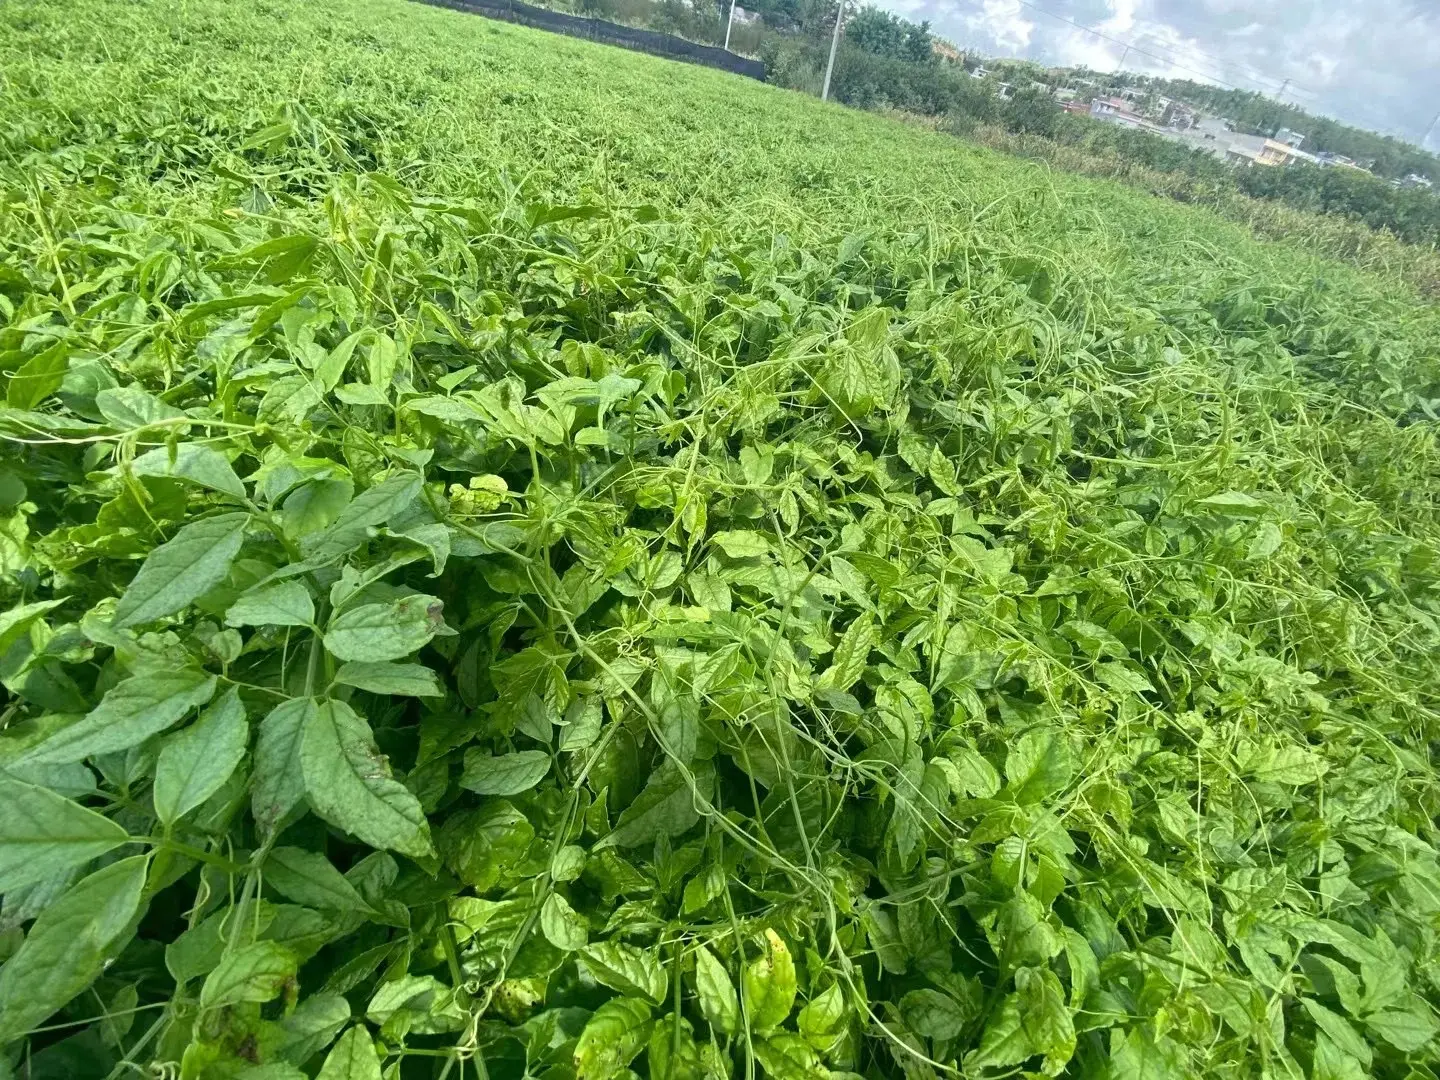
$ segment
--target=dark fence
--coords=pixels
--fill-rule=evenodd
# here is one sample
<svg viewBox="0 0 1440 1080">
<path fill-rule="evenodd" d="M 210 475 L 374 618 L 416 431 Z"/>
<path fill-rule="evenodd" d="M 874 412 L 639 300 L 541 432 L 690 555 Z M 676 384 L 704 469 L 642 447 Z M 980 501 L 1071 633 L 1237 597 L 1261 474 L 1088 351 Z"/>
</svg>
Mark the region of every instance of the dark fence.
<svg viewBox="0 0 1440 1080">
<path fill-rule="evenodd" d="M 517 0 L 421 0 L 424 2 L 447 7 L 666 57 L 703 64 L 764 81 L 765 69 L 763 62 L 739 56 L 722 48 L 697 44 L 675 36 L 630 27 L 598 19 L 570 15 L 532 6 Z"/>
</svg>

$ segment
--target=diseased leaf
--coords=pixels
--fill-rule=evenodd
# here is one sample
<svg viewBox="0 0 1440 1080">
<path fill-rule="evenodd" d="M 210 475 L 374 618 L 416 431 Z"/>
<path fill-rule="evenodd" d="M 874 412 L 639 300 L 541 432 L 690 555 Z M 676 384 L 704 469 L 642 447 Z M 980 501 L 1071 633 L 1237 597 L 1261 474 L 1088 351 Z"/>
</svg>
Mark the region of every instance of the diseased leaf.
<svg viewBox="0 0 1440 1080">
<path fill-rule="evenodd" d="M 199 1001 L 202 1008 L 213 1009 L 246 1002 L 264 1003 L 278 997 L 294 979 L 296 971 L 296 957 L 289 949 L 273 941 L 259 941 L 230 952 L 207 977 L 201 989 Z"/>
<path fill-rule="evenodd" d="M 241 547 L 250 518 L 247 513 L 229 513 L 196 521 L 181 528 L 172 539 L 153 550 L 121 597 L 115 611 L 114 626 L 121 628 L 153 621 L 181 610 L 224 579 Z"/>
<path fill-rule="evenodd" d="M 762 1032 L 778 1028 L 788 1016 L 793 1007 L 797 989 L 795 966 L 789 950 L 784 941 L 772 930 L 766 929 L 765 934 L 765 951 L 762 956 L 745 967 L 742 977 L 748 1020 L 755 1029 Z"/>
<path fill-rule="evenodd" d="M 741 559 L 761 556 L 771 552 L 770 542 L 764 535 L 753 531 L 739 530 L 717 532 L 710 539 L 730 558 Z"/>
<path fill-rule="evenodd" d="M 877 643 L 874 621 L 870 614 L 863 613 L 851 622 L 836 648 L 831 666 L 821 674 L 816 686 L 847 692 L 863 675 L 867 665 L 869 653 Z"/>
<path fill-rule="evenodd" d="M 417 593 L 386 604 L 367 604 L 345 611 L 330 621 L 324 636 L 325 648 L 339 660 L 371 663 L 389 661 L 408 655 L 425 645 L 444 626 L 441 601 Z"/>
<path fill-rule="evenodd" d="M 312 808 L 323 819 L 374 847 L 417 857 L 433 854 L 427 820 L 415 796 L 391 776 L 387 760 L 377 750 L 369 725 L 343 702 L 331 701 L 319 704 L 305 715 L 299 753 L 306 795 Z"/>
<path fill-rule="evenodd" d="M 589 1019 L 575 1046 L 574 1063 L 577 1080 L 609 1080 L 620 1075 L 649 1040 L 652 1026 L 650 1006 L 633 998 L 613 998 L 600 1006 Z"/>
<path fill-rule="evenodd" d="M 540 919 L 541 928 L 547 940 L 557 948 L 567 952 L 572 952 L 583 948 L 588 940 L 588 928 L 584 918 L 575 911 L 567 900 L 558 893 L 550 893 L 542 907 Z"/>
<path fill-rule="evenodd" d="M 919 989 L 908 992 L 900 1001 L 900 1008 L 907 1025 L 916 1033 L 931 1039 L 952 1039 L 958 1037 L 971 1017 L 968 1011 L 955 999 L 938 991 L 929 989 Z"/>
</svg>

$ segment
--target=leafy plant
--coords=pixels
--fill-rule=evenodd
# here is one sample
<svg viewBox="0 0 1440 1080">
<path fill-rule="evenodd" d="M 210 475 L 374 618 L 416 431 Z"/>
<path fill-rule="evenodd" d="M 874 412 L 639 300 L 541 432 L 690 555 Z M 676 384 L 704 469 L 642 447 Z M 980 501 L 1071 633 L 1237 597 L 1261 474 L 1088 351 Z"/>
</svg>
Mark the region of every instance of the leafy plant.
<svg viewBox="0 0 1440 1080">
<path fill-rule="evenodd" d="M 1313 261 L 1114 187 L 1062 187 L 915 131 L 645 57 L 584 49 L 573 62 L 603 90 L 577 105 L 544 36 L 399 3 L 120 5 L 6 7 L 7 105 L 0 128 L 0 372 L 4 372 L 0 766 L 0 1033 L 9 1067 L 30 1077 L 343 1078 L 1004 1076 L 1427 1076 L 1436 1069 L 1436 656 L 1434 317 L 1386 281 L 1325 267 L 1342 289 L 1315 284 Z M 731 176 L 713 177 L 721 145 L 672 116 L 652 131 L 633 109 L 666 91 L 691 95 L 737 140 L 753 107 L 784 146 L 747 149 Z M 626 170 L 575 178 L 584 155 L 555 134 L 589 125 L 635 142 Z M 448 117 L 442 143 L 402 101 L 424 89 L 427 110 L 485 101 L 484 116 Z M 491 49 L 535 108 L 505 120 Z M 144 29 L 152 55 L 105 59 L 118 28 Z M 903 207 L 945 207 L 917 226 Z M 848 165 L 813 130 L 855 151 Z"/>
</svg>

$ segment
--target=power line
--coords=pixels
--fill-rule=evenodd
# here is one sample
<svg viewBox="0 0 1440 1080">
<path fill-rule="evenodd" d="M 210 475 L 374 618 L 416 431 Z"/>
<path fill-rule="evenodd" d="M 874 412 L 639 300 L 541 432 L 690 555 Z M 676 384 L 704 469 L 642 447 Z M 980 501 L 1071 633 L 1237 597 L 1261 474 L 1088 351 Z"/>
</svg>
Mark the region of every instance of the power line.
<svg viewBox="0 0 1440 1080">
<path fill-rule="evenodd" d="M 1256 72 L 1255 68 L 1247 64 L 1196 49 L 1190 49 L 1194 54 L 1221 65 L 1227 65 L 1241 69 L 1252 82 L 1276 82 L 1275 77 Z M 1286 78 L 1285 83 L 1290 85 L 1290 90 L 1308 96 L 1316 96 L 1316 92 L 1294 83 L 1292 79 Z M 1147 19 L 1135 20 L 1152 27 L 1169 28 L 1166 24 Z"/>
</svg>

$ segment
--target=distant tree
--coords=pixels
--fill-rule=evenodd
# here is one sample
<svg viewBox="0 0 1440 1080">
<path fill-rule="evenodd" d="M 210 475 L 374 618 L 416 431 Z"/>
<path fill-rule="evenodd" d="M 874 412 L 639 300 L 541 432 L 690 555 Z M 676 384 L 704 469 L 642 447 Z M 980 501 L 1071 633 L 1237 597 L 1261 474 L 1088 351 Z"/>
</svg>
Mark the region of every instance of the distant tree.
<svg viewBox="0 0 1440 1080">
<path fill-rule="evenodd" d="M 906 29 L 902 21 L 892 14 L 873 6 L 867 5 L 854 14 L 849 20 L 845 28 L 846 41 L 855 47 L 875 55 L 901 59 L 905 58 Z"/>
<path fill-rule="evenodd" d="M 1062 112 L 1050 95 L 1040 88 L 1031 86 L 1018 90 L 1003 108 L 1002 119 L 1006 127 L 1012 131 L 1028 134 L 1054 137 L 1058 129 Z"/>
<path fill-rule="evenodd" d="M 932 36 L 930 32 L 930 24 L 927 20 L 917 24 L 908 24 L 903 47 L 904 58 L 916 62 L 925 63 L 938 62 L 933 47 Z"/>
</svg>

